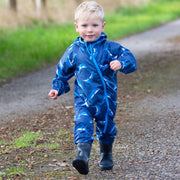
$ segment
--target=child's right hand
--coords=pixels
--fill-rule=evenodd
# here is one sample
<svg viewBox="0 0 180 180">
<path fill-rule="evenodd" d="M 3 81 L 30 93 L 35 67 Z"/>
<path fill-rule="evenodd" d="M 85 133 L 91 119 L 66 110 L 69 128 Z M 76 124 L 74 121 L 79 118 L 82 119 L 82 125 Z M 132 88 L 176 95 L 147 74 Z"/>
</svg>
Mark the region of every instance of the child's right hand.
<svg viewBox="0 0 180 180">
<path fill-rule="evenodd" d="M 58 95 L 58 91 L 53 89 L 51 90 L 50 91 L 48 95 L 49 97 L 53 99 L 57 99 Z"/>
</svg>

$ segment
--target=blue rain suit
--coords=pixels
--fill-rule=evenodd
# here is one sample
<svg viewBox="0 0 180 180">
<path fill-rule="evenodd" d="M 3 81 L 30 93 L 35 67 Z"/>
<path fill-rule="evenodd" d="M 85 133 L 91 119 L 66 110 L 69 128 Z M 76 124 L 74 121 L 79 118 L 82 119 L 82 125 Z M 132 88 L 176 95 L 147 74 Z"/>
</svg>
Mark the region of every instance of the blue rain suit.
<svg viewBox="0 0 180 180">
<path fill-rule="evenodd" d="M 58 64 L 56 72 L 56 76 L 53 80 L 52 88 L 58 91 L 60 95 L 68 92 L 70 88 L 68 81 L 71 77 L 75 75 L 74 92 L 75 114 L 74 120 L 75 124 L 74 131 L 74 135 L 75 143 L 86 142 L 93 142 L 93 135 L 94 129 L 93 120 L 95 120 L 96 127 L 96 131 L 97 139 L 101 142 L 105 144 L 112 144 L 116 135 L 117 130 L 116 129 L 114 119 L 116 111 L 117 87 L 117 71 L 110 70 L 110 62 L 114 60 L 120 60 L 122 67 L 119 71 L 124 73 L 128 73 L 132 72 L 136 70 L 136 60 L 133 54 L 129 50 L 117 43 L 106 40 L 107 37 L 105 33 L 102 33 L 96 41 L 92 42 L 84 42 L 81 37 L 78 37 L 72 45 L 68 47 L 66 51 L 60 60 Z"/>
</svg>

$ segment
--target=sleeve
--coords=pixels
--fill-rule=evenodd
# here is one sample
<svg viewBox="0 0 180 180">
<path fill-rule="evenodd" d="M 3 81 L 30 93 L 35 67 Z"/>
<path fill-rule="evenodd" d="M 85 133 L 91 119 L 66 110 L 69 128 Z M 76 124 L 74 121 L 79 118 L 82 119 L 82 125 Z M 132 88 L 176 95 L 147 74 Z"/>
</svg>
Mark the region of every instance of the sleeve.
<svg viewBox="0 0 180 180">
<path fill-rule="evenodd" d="M 132 52 L 129 52 L 131 51 L 122 46 L 121 45 L 119 49 L 119 53 L 118 60 L 120 61 L 122 68 L 118 71 L 125 73 L 125 74 L 133 72 L 137 69 L 137 64 L 136 59 Z"/>
<path fill-rule="evenodd" d="M 53 78 L 52 89 L 58 90 L 58 96 L 59 96 L 70 91 L 70 87 L 68 81 L 74 74 L 74 69 L 76 61 L 76 57 L 75 53 L 72 52 L 72 47 L 69 47 L 64 54 L 60 60 L 57 66 L 56 73 L 56 75 L 54 79 Z"/>
</svg>

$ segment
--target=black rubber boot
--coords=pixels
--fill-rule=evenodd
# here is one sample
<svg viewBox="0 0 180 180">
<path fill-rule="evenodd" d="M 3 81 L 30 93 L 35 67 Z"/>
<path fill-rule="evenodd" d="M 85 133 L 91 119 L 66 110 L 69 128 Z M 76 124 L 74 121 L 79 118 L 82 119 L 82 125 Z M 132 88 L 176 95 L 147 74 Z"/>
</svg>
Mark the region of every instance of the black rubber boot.
<svg viewBox="0 0 180 180">
<path fill-rule="evenodd" d="M 114 164 L 113 165 L 112 150 L 112 143 L 111 145 L 107 145 L 102 143 L 100 143 L 100 149 L 101 159 L 99 164 L 100 168 L 102 171 L 105 170 L 110 170 L 112 169 Z"/>
<path fill-rule="evenodd" d="M 89 143 L 78 143 L 77 146 L 78 153 L 77 157 L 75 157 L 72 163 L 73 167 L 75 167 L 77 171 L 81 174 L 85 175 L 88 174 L 89 170 L 88 164 L 89 160 L 90 153 L 91 149 L 91 144 Z"/>
</svg>

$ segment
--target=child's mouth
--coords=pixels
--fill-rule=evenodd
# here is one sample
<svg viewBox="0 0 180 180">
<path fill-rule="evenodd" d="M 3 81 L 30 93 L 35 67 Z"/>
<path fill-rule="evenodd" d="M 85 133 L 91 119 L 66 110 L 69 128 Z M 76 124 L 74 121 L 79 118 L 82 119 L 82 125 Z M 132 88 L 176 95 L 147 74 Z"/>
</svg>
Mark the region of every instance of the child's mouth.
<svg viewBox="0 0 180 180">
<path fill-rule="evenodd" d="M 93 35 L 87 35 L 88 38 L 93 38 L 95 36 Z"/>
</svg>

